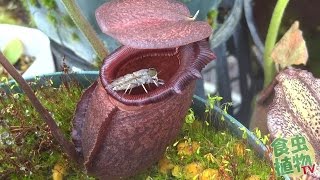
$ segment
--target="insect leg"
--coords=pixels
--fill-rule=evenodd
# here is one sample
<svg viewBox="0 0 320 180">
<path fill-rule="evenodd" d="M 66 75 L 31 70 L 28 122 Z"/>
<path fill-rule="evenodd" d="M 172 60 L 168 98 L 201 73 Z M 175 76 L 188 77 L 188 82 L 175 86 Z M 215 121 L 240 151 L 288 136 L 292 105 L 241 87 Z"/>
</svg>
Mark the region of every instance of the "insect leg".
<svg viewBox="0 0 320 180">
<path fill-rule="evenodd" d="M 126 94 L 126 93 L 130 88 L 129 95 L 130 93 L 132 88 L 130 89 L 131 84 L 128 84 L 128 86 L 125 91 L 124 94 Z"/>
<path fill-rule="evenodd" d="M 130 88 L 129 93 L 130 94 L 132 90 L 132 88 Z"/>
<path fill-rule="evenodd" d="M 145 92 L 148 93 L 148 92 L 145 87 L 143 83 L 142 86 Z"/>
<path fill-rule="evenodd" d="M 158 88 L 158 82 L 155 80 L 153 80 L 153 82 Z"/>
<path fill-rule="evenodd" d="M 157 83 L 161 85 L 164 85 L 164 83 L 165 85 L 164 80 L 160 79 L 159 78 Z"/>
</svg>

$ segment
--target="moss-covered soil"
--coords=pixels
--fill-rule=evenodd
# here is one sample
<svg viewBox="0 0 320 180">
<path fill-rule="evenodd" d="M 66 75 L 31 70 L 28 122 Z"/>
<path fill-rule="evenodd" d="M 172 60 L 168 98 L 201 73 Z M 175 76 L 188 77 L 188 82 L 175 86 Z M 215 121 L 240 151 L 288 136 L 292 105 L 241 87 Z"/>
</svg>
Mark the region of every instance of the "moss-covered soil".
<svg viewBox="0 0 320 180">
<path fill-rule="evenodd" d="M 209 122 L 197 120 L 191 109 L 186 117 L 181 133 L 175 142 L 169 146 L 163 158 L 156 164 L 148 170 L 136 176 L 128 179 L 162 179 L 198 179 L 202 180 L 215 179 L 273 179 L 271 166 L 266 161 L 259 159 L 246 143 L 245 139 L 237 139 L 229 132 L 225 130 L 214 130 Z M 48 179 L 65 177 L 63 179 L 94 179 L 87 176 L 77 165 L 67 159 L 53 138 L 45 123 L 41 120 L 24 95 L 17 93 L 6 93 L 0 89 L 0 179 Z M 52 114 L 59 126 L 66 134 L 70 135 L 72 117 L 76 104 L 79 99 L 83 89 L 76 83 L 63 84 L 60 88 L 54 88 L 50 87 L 52 82 L 49 79 L 47 83 L 49 87 L 43 86 L 37 89 L 36 93 L 38 97 L 45 106 Z"/>
</svg>

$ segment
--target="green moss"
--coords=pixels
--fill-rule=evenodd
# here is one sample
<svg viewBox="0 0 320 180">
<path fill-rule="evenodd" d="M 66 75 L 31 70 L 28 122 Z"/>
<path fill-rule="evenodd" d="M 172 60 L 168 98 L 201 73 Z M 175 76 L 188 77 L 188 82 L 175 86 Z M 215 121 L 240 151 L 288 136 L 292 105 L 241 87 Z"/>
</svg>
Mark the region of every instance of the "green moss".
<svg viewBox="0 0 320 180">
<path fill-rule="evenodd" d="M 206 121 L 201 121 L 197 120 L 192 110 L 190 109 L 180 134 L 176 142 L 168 147 L 164 156 L 160 163 L 155 165 L 146 171 L 136 176 L 128 179 L 182 179 L 189 178 L 200 179 L 204 172 L 218 172 L 221 179 L 245 179 L 255 175 L 259 176 L 262 179 L 268 179 L 271 173 L 271 169 L 267 162 L 258 158 L 254 152 L 247 145 L 245 139 L 237 139 L 228 131 L 224 129 L 219 130 L 215 129 Z M 30 103 L 23 94 L 16 93 L 7 95 L 0 93 L 0 128 L 0 179 L 37 179 L 50 179 L 53 175 L 52 171 L 56 164 L 63 164 L 66 172 L 65 179 L 95 179 L 86 175 L 74 162 L 70 162 L 55 141 L 50 133 L 46 125 L 32 107 Z M 52 81 L 48 80 L 47 86 L 42 86 L 36 90 L 37 96 L 44 105 L 52 114 L 59 126 L 70 140 L 71 122 L 74 110 L 82 92 L 82 88 L 74 83 L 67 83 L 57 88 L 51 88 Z M 211 104 L 212 105 L 222 98 L 209 97 Z M 213 106 L 207 106 L 207 113 L 211 113 Z"/>
<path fill-rule="evenodd" d="M 62 152 L 50 133 L 48 128 L 31 105 L 28 99 L 23 94 L 15 93 L 0 97 L 0 107 L 1 111 L 0 120 L 0 138 L 0 156 L 3 156 L 0 160 L 0 179 L 15 179 L 15 177 L 24 177 L 28 179 L 49 179 L 52 175 L 52 169 L 57 162 L 62 162 L 70 167 L 69 173 L 72 177 L 74 174 L 78 177 L 88 177 L 84 174 L 78 173 L 79 169 L 72 162 L 68 162 L 66 156 Z M 59 88 L 42 87 L 36 91 L 37 96 L 44 105 L 52 114 L 59 126 L 70 138 L 71 126 L 70 122 L 72 118 L 77 101 L 80 97 L 82 90 L 79 86 L 64 86 L 64 85 Z M 47 84 L 51 84 L 49 80 Z M 8 133 L 10 136 L 6 137 Z"/>
<path fill-rule="evenodd" d="M 250 147 L 249 147 L 244 139 L 239 139 L 234 136 L 227 130 L 223 129 L 219 130 L 214 128 L 203 121 L 196 120 L 192 123 L 186 123 L 190 121 L 190 116 L 187 115 L 182 131 L 177 141 L 172 145 L 168 147 L 164 156 L 172 167 L 167 169 L 167 173 L 159 172 L 159 168 L 162 169 L 167 166 L 160 163 L 144 173 L 139 175 L 134 179 L 146 179 L 150 177 L 153 179 L 201 179 L 205 170 L 217 171 L 217 178 L 224 179 L 244 179 L 249 178 L 252 176 L 257 176 L 263 179 L 269 179 L 271 172 L 270 165 L 265 160 L 261 160 Z M 196 163 L 202 168 L 195 176 L 189 177 L 189 168 Z M 176 174 L 175 170 L 178 166 L 181 169 L 179 175 Z M 185 149 L 180 149 L 182 145 Z M 188 115 L 193 113 L 191 110 Z"/>
</svg>

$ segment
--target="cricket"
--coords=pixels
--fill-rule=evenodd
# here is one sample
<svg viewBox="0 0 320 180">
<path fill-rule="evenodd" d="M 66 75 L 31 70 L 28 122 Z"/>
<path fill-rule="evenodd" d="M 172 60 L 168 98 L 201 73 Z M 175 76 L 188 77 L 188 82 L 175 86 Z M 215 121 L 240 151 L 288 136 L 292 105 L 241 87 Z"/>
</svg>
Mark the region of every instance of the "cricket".
<svg viewBox="0 0 320 180">
<path fill-rule="evenodd" d="M 132 89 L 139 86 L 142 86 L 145 92 L 148 93 L 148 92 L 144 84 L 148 84 L 148 85 L 152 83 L 156 85 L 157 87 L 164 84 L 164 81 L 158 78 L 158 73 L 156 69 L 154 68 L 149 68 L 147 69 L 142 69 L 134 72 L 130 74 L 127 74 L 114 80 L 110 85 L 112 89 L 112 90 L 116 91 L 125 90 L 124 94 L 126 94 L 128 92 L 130 94 Z"/>
</svg>

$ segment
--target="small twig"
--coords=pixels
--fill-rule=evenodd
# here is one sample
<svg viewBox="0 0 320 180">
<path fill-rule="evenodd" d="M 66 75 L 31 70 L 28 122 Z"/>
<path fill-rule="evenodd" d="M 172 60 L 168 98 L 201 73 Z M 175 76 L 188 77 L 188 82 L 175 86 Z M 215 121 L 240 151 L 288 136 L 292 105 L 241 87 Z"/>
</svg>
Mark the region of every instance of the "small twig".
<svg viewBox="0 0 320 180">
<path fill-rule="evenodd" d="M 10 132 L 12 133 L 16 133 L 22 131 L 29 131 L 35 129 L 34 127 L 22 127 L 24 126 L 15 128 L 10 127 Z"/>
<path fill-rule="evenodd" d="M 66 139 L 66 138 L 58 127 L 54 120 L 50 114 L 42 105 L 31 88 L 28 84 L 12 65 L 9 62 L 0 51 L 0 63 L 7 71 L 16 81 L 29 99 L 32 104 L 49 127 L 53 135 L 66 153 L 71 158 L 77 161 L 78 160 L 76 151 L 75 150 L 74 145 Z"/>
</svg>

